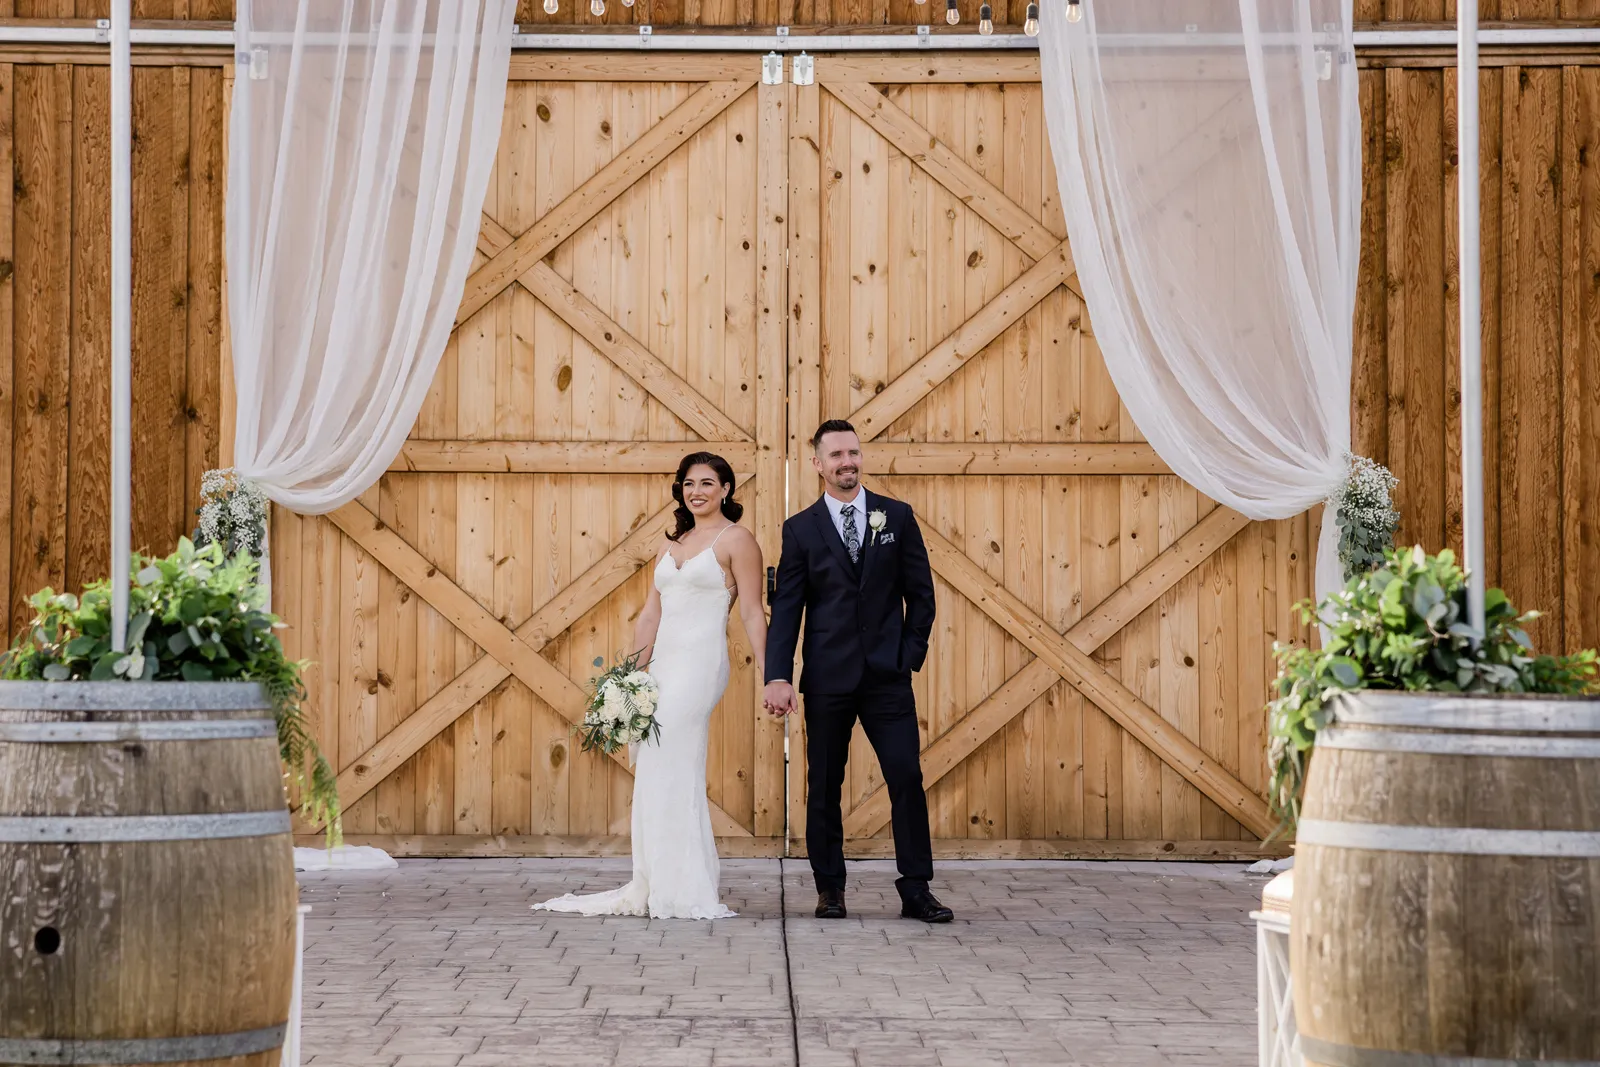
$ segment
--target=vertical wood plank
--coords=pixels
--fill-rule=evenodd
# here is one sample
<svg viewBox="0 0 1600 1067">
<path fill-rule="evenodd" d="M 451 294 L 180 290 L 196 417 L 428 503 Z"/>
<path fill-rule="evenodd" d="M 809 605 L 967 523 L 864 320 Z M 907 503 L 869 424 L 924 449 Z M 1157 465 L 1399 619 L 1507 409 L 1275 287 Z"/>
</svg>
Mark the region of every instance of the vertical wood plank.
<svg viewBox="0 0 1600 1067">
<path fill-rule="evenodd" d="M 69 421 L 66 587 L 75 590 L 110 573 L 110 244 L 110 177 L 109 68 L 79 66 L 73 69 L 74 112 L 82 117 L 75 125 L 75 147 L 72 165 L 73 200 L 71 365 L 73 372 Z M 165 360 L 167 353 L 152 353 L 151 359 Z M 135 482 L 143 476 L 142 468 L 134 468 Z"/>
<path fill-rule="evenodd" d="M 1559 68 L 1521 68 L 1506 78 L 1503 116 L 1506 148 L 1504 178 L 1508 198 L 1504 205 L 1503 328 L 1507 352 L 1515 354 L 1501 375 L 1501 560 L 1503 585 L 1517 607 L 1548 612 L 1526 628 L 1537 649 L 1562 647 L 1560 507 L 1562 445 L 1560 432 L 1562 369 L 1560 234 L 1558 131 L 1561 109 L 1561 72 Z"/>
<path fill-rule="evenodd" d="M 648 337 L 651 302 L 649 247 L 651 190 L 648 181 L 639 183 L 621 196 L 611 210 L 612 223 L 610 297 L 613 316 L 633 337 Z M 614 152 L 622 151 L 653 124 L 654 87 L 646 83 L 617 83 L 612 86 Z M 665 477 L 613 477 L 612 509 L 629 531 L 669 499 Z M 649 396 L 625 375 L 613 374 L 612 428 L 618 440 L 648 440 L 650 436 Z M 652 577 L 647 569 L 610 598 L 610 626 L 616 642 L 631 649 L 637 616 Z M 611 771 L 608 813 L 614 833 L 631 830 L 633 777 Z"/>
<path fill-rule="evenodd" d="M 15 335 L 20 351 L 14 361 L 14 426 L 12 538 L 12 617 L 10 629 L 13 633 L 30 618 L 21 601 L 46 586 L 61 590 L 66 576 L 65 540 L 60 536 L 66 522 L 69 430 L 70 336 L 69 319 L 73 102 L 70 65 L 22 67 L 16 71 L 14 217 L 16 278 Z"/>
<path fill-rule="evenodd" d="M 1164 719 L 1178 727 L 1189 740 L 1200 743 L 1200 687 L 1198 670 L 1199 600 L 1205 593 L 1196 574 L 1190 573 L 1159 599 L 1158 611 L 1160 713 Z M 1169 766 L 1161 766 L 1161 838 L 1168 840 L 1189 840 L 1201 838 L 1201 792 Z M 1198 522 L 1199 497 L 1195 488 L 1174 477 L 1161 477 L 1158 482 L 1158 553 L 1167 549 Z"/>
<path fill-rule="evenodd" d="M 429 834 L 454 833 L 455 731 L 450 727 L 428 742 L 413 759 L 415 782 L 414 832 Z M 457 490 L 456 476 L 448 474 L 417 475 L 417 551 L 447 575 L 455 574 Z M 428 700 L 457 674 L 455 629 L 433 608 L 425 603 L 417 604 L 417 645 L 419 652 L 418 701 Z M 419 413 L 415 433 L 423 438 L 444 439 L 457 437 L 458 341 L 453 336 L 443 355 L 430 392 Z"/>
<path fill-rule="evenodd" d="M 927 340 L 931 344 L 955 331 L 967 316 L 965 277 L 966 239 L 963 202 L 938 183 L 929 182 L 926 222 L 929 287 L 927 291 Z M 936 578 L 939 609 L 930 654 L 930 706 L 928 710 L 930 736 L 942 736 L 974 705 L 968 694 L 968 665 L 964 646 L 970 610 L 963 597 Z M 934 838 L 965 838 L 970 824 L 967 773 L 958 767 L 937 784 L 929 793 L 930 821 Z M 950 146 L 966 143 L 966 100 L 964 88 L 932 84 L 925 88 L 924 119 L 928 132 Z M 966 408 L 954 382 L 947 382 L 925 399 L 925 439 L 949 443 L 963 441 L 967 438 Z M 924 519 L 957 545 L 965 542 L 966 514 L 957 478 L 937 477 L 929 488 Z"/>
<path fill-rule="evenodd" d="M 179 534 L 191 529 L 185 509 L 187 468 L 182 444 L 188 422 L 186 396 L 188 221 L 189 95 L 190 69 L 150 67 L 133 72 L 133 116 L 138 135 L 131 146 L 134 189 L 132 306 L 149 312 L 135 315 L 132 325 L 132 463 L 137 474 L 132 485 L 132 547 L 161 555 L 171 551 Z"/>
<path fill-rule="evenodd" d="M 1050 354 L 1043 350 L 1045 307 L 1037 306 L 1003 334 L 1001 436 L 1008 441 L 1041 442 L 1045 439 L 1044 361 Z M 1009 724 L 1004 735 L 1006 804 L 1004 837 L 1014 839 L 1033 839 L 1045 836 L 1045 729 L 1046 701 L 1036 701 Z M 1004 478 L 1004 579 L 1008 589 L 1017 590 L 1032 609 L 1046 613 L 1043 479 L 1036 477 Z M 1003 190 L 1015 201 L 1034 211 L 1041 201 L 1043 170 L 1040 157 L 1047 151 L 1041 93 L 1031 85 L 1003 86 L 1003 126 L 1000 132 L 1003 155 Z M 1033 658 L 1017 641 L 1007 639 L 1003 672 L 1008 678 Z M 1025 258 L 1007 241 L 1000 265 L 1002 278 L 1008 281 L 1024 270 Z"/>
<path fill-rule="evenodd" d="M 563 128 L 560 114 L 551 128 L 556 137 L 570 140 L 574 188 L 586 180 L 613 158 L 611 87 L 605 83 L 574 82 Z M 571 512 L 564 535 L 571 539 L 572 574 L 580 574 L 605 554 L 620 537 L 612 527 L 622 524 L 612 510 L 605 477 L 578 476 L 571 479 Z M 613 411 L 609 398 L 612 367 L 582 338 L 574 335 L 571 342 L 572 373 L 571 394 L 573 438 L 611 438 Z M 609 809 L 611 777 L 616 771 L 604 757 L 593 753 L 577 755 L 572 764 L 570 782 L 572 833 L 604 834 L 615 830 Z M 566 261 L 558 260 L 558 268 L 579 289 L 603 307 L 610 305 L 610 224 L 604 215 L 582 229 L 566 246 Z M 597 672 L 590 666 L 597 657 L 609 665 L 621 654 L 633 651 L 622 647 L 629 635 L 613 635 L 609 607 L 603 604 L 584 617 L 570 632 L 569 675 L 583 681 Z"/>
<path fill-rule="evenodd" d="M 1357 77 L 1362 121 L 1362 210 L 1361 245 L 1353 340 L 1352 395 L 1352 450 L 1357 453 L 1389 465 L 1387 315 L 1388 260 L 1385 240 L 1387 212 L 1386 201 L 1386 71 L 1362 70 Z"/>
<path fill-rule="evenodd" d="M 391 573 L 381 568 L 378 574 L 377 628 L 377 700 L 375 733 L 381 740 L 418 706 L 418 597 Z M 378 784 L 374 791 L 375 824 L 377 833 L 394 834 L 415 832 L 415 768 L 413 759 Z M 387 475 L 379 483 L 379 519 L 410 545 L 418 544 L 417 477 L 410 475 Z"/>
<path fill-rule="evenodd" d="M 533 780 L 543 769 L 535 762 L 534 723 L 537 714 L 532 693 L 515 678 L 494 694 L 491 711 L 491 824 L 496 835 L 534 833 Z M 535 522 L 534 478 L 530 475 L 500 475 L 495 478 L 494 555 L 494 613 L 509 626 L 516 626 L 534 611 L 532 546 Z M 495 352 L 494 430 L 497 438 L 518 440 L 534 438 L 534 407 L 538 400 L 532 344 L 535 301 L 515 286 L 509 294 L 508 320 L 500 323 Z M 509 86 L 495 175 L 496 218 L 512 232 L 521 233 L 536 220 L 535 99 L 525 82 Z"/>
<path fill-rule="evenodd" d="M 1445 281 L 1443 254 L 1445 222 L 1442 203 L 1443 131 L 1442 73 L 1435 71 L 1390 70 L 1385 105 L 1389 168 L 1387 232 L 1391 275 L 1389 291 L 1389 453 L 1401 483 L 1401 543 L 1419 543 L 1435 550 L 1444 539 L 1444 375 L 1440 353 L 1444 347 L 1443 300 Z"/>
<path fill-rule="evenodd" d="M 16 125 L 16 71 L 10 63 L 0 64 L 0 175 L 13 175 L 13 193 L 8 196 L 0 189 L 0 517 L 0 602 L 0 621 L 5 627 L 4 638 L 8 644 L 12 636 L 17 603 L 13 599 L 13 498 L 15 407 L 15 305 L 16 301 L 15 200 L 16 168 L 15 137 Z"/>
<path fill-rule="evenodd" d="M 1600 536 L 1593 507 L 1584 502 L 1600 500 L 1600 414 L 1593 399 L 1600 395 L 1600 277 L 1600 135 L 1600 70 L 1571 66 L 1564 71 L 1563 161 L 1564 226 L 1568 235 L 1564 250 L 1567 289 L 1564 295 L 1563 452 L 1563 639 L 1565 652 L 1595 646 L 1600 640 Z"/>
<path fill-rule="evenodd" d="M 226 135 L 226 118 L 221 71 L 213 68 L 194 68 L 190 70 L 189 149 L 183 169 L 187 180 L 189 229 L 187 275 L 187 344 L 185 378 L 185 439 L 184 514 L 193 517 L 199 505 L 200 484 L 205 471 L 221 465 L 222 352 L 221 348 L 224 179 L 223 145 Z"/>
<path fill-rule="evenodd" d="M 1152 839 L 1162 837 L 1162 765 L 1154 753 L 1128 735 L 1122 735 L 1122 750 L 1124 837 L 1135 839 Z M 1155 557 L 1159 536 L 1158 478 L 1139 476 L 1121 479 L 1122 537 L 1120 543 L 1121 581 L 1127 581 Z M 1159 664 L 1161 654 L 1159 605 L 1146 610 L 1123 630 L 1121 637 L 1121 677 L 1124 685 L 1152 708 L 1163 708 Z M 1127 422 L 1123 426 L 1124 440 L 1131 436 Z"/>
<path fill-rule="evenodd" d="M 1003 409 L 1006 370 L 1002 337 L 968 363 L 956 377 L 965 404 L 967 441 L 1004 440 Z M 967 553 L 995 579 L 1004 579 L 1004 504 L 1000 478 L 958 478 L 966 513 Z M 967 761 L 968 837 L 997 838 L 1005 835 L 1005 740 L 1003 734 L 984 743 Z M 967 88 L 965 129 L 960 148 L 973 167 L 998 186 L 1004 183 L 1004 102 L 1000 86 L 989 85 Z M 973 212 L 963 212 L 967 254 L 964 273 L 966 314 L 970 316 L 997 296 L 1005 282 L 1005 242 Z M 967 651 L 966 707 L 974 706 L 1003 684 L 1006 650 L 1010 638 L 969 603 L 964 641 Z"/>
</svg>

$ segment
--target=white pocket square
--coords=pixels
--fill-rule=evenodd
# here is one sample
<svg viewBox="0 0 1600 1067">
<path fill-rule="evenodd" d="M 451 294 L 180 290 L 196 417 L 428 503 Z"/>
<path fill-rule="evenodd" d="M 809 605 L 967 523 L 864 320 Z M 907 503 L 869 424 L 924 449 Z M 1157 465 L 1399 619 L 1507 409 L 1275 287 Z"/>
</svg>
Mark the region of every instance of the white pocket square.
<svg viewBox="0 0 1600 1067">
<path fill-rule="evenodd" d="M 895 539 L 895 534 L 893 533 L 885 532 L 880 536 L 879 541 L 880 544 L 887 544 L 894 543 Z"/>
</svg>

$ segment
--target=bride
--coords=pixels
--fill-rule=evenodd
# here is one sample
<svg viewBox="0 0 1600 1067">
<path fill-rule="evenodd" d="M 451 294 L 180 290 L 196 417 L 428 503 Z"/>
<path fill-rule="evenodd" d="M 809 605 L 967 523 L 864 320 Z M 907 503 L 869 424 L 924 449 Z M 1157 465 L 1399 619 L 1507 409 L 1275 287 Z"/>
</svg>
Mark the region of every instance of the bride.
<svg viewBox="0 0 1600 1067">
<path fill-rule="evenodd" d="M 709 720 L 730 678 L 726 619 L 736 601 L 760 677 L 764 675 L 767 624 L 761 602 L 762 553 L 753 534 L 736 525 L 744 509 L 734 498 L 734 472 L 722 456 L 701 452 L 683 457 L 672 486 L 676 524 L 661 548 L 647 600 L 637 620 L 634 644 L 658 686 L 658 740 L 637 747 L 631 826 L 633 879 L 621 888 L 590 895 L 570 894 L 536 905 L 533 909 L 596 915 L 635 915 L 662 918 L 714 919 L 734 916 L 719 900 L 719 865 L 705 791 Z"/>
</svg>

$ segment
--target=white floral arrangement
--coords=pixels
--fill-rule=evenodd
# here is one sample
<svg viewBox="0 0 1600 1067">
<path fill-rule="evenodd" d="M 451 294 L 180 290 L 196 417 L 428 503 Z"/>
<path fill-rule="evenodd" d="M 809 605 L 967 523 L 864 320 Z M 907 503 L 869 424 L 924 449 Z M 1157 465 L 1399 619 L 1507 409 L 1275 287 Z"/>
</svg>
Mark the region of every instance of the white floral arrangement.
<svg viewBox="0 0 1600 1067">
<path fill-rule="evenodd" d="M 609 755 L 627 745 L 653 740 L 659 737 L 660 727 L 654 718 L 659 694 L 655 681 L 639 664 L 639 655 L 635 654 L 622 659 L 590 681 L 591 696 L 578 731 L 582 739 L 582 751 L 597 749 Z M 604 658 L 595 658 L 594 667 L 604 667 Z"/>
<path fill-rule="evenodd" d="M 259 560 L 264 552 L 269 503 L 260 487 L 240 476 L 234 468 L 208 470 L 202 477 L 201 504 L 197 511 L 199 521 L 192 540 L 197 548 L 215 542 L 222 546 L 224 554 L 230 559 L 242 550 Z"/>
<path fill-rule="evenodd" d="M 1398 483 L 1397 478 L 1386 468 L 1370 459 L 1347 452 L 1344 457 L 1347 464 L 1347 475 L 1343 484 L 1325 503 L 1332 510 L 1340 532 L 1338 553 L 1346 581 L 1370 572 L 1383 563 L 1385 553 L 1392 548 L 1400 517 L 1392 502 L 1392 493 Z"/>
</svg>

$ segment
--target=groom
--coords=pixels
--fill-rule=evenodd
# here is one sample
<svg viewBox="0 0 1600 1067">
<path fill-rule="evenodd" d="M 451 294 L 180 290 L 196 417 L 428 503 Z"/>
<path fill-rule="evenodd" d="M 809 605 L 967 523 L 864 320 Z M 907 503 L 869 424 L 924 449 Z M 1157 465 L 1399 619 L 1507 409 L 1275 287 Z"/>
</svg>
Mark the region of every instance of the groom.
<svg viewBox="0 0 1600 1067">
<path fill-rule="evenodd" d="M 846 918 L 841 794 L 853 725 L 859 719 L 877 756 L 889 794 L 903 916 L 931 923 L 950 922 L 954 915 L 929 892 L 933 856 L 920 765 L 920 743 L 911 676 L 925 661 L 935 614 L 935 591 L 925 547 L 910 506 L 866 492 L 860 485 L 862 450 L 855 428 L 841 419 L 823 423 L 812 439 L 814 466 L 826 484 L 826 492 L 813 506 L 785 521 L 767 644 L 765 706 L 780 716 L 797 710 L 791 675 L 803 613 L 805 624 L 805 666 L 799 687 L 805 698 L 808 773 L 807 846 L 818 894 L 817 918 Z"/>
</svg>

